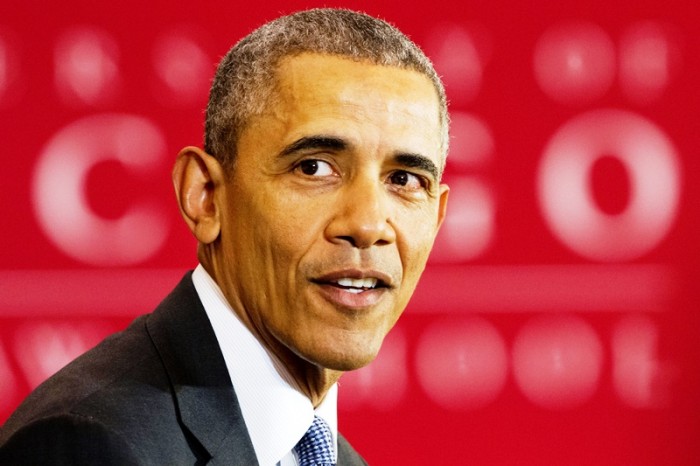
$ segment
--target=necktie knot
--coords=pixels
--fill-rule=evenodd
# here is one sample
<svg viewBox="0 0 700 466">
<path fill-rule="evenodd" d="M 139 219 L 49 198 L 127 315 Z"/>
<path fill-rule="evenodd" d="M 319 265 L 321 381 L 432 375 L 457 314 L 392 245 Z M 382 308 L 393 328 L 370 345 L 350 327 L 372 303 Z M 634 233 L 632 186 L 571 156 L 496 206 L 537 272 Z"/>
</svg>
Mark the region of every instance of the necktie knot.
<svg viewBox="0 0 700 466">
<path fill-rule="evenodd" d="M 313 423 L 295 447 L 299 460 L 299 466 L 334 466 L 335 464 L 332 434 L 329 427 L 325 421 L 319 417 L 315 415 Z"/>
</svg>

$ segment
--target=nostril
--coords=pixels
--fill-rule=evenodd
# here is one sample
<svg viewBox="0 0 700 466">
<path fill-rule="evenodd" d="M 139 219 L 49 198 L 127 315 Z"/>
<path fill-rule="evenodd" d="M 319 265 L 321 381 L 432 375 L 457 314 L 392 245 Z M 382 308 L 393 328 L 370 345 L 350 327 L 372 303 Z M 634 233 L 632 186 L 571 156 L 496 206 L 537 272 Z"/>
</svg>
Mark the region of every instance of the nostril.
<svg viewBox="0 0 700 466">
<path fill-rule="evenodd" d="M 356 247 L 357 247 L 357 244 L 355 238 L 351 236 L 338 236 L 337 239 L 348 242 L 351 246 Z"/>
</svg>

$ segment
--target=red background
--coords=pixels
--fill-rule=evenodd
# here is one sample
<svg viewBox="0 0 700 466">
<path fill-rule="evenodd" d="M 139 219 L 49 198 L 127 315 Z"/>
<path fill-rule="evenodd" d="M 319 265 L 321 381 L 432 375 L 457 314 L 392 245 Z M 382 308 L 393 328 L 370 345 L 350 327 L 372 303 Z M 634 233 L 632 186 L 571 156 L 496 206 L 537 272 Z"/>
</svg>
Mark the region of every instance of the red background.
<svg viewBox="0 0 700 466">
<path fill-rule="evenodd" d="M 446 178 L 454 187 L 449 214 L 454 222 L 444 228 L 417 294 L 374 364 L 341 380 L 341 429 L 371 464 L 457 464 L 688 465 L 700 463 L 699 290 L 693 283 L 698 264 L 700 118 L 698 114 L 700 71 L 696 8 L 689 2 L 436 2 L 416 0 L 409 5 L 403 2 L 324 2 L 329 6 L 347 6 L 389 19 L 428 51 L 446 82 L 455 124 Z M 6 2 L 0 6 L 0 103 L 2 251 L 0 255 L 0 422 L 7 417 L 30 389 L 70 359 L 153 306 L 195 262 L 194 243 L 178 216 L 169 181 L 169 168 L 181 146 L 200 143 L 207 86 L 216 62 L 234 42 L 265 20 L 321 2 L 154 2 L 125 0 L 116 5 L 73 0 L 51 4 Z M 591 239 L 583 226 L 583 246 L 571 245 L 546 212 L 544 195 L 537 190 L 549 141 L 567 124 L 587 115 L 600 122 L 607 109 L 620 110 L 607 126 L 633 140 L 655 134 L 671 142 L 671 155 L 661 159 L 676 167 L 670 182 L 640 161 L 632 148 L 594 154 L 581 173 L 589 206 L 599 218 L 622 219 L 646 188 L 668 202 L 637 212 L 636 223 Z M 50 156 L 51 143 L 71 124 L 85 125 L 86 118 L 114 115 L 143 117 L 165 143 L 154 163 L 137 173 L 110 157 L 118 143 L 105 139 L 105 160 L 90 166 L 81 187 L 56 175 L 48 200 L 38 201 L 39 168 Z M 61 224 L 73 223 L 63 191 L 80 193 L 95 218 L 118 220 L 135 205 L 151 202 L 162 215 L 162 234 L 143 223 L 136 235 L 163 239 L 141 258 L 121 259 L 120 245 L 92 250 L 102 239 L 96 231 L 83 231 L 72 247 L 59 245 L 38 204 L 49 203 Z M 196 50 L 184 67 L 160 49 L 184 37 Z M 79 49 L 75 37 L 100 46 L 101 55 L 82 54 L 87 63 L 72 65 L 64 52 Z M 109 57 L 99 73 L 81 81 L 66 76 L 62 69 L 89 69 L 96 57 Z M 148 144 L 137 137 L 120 139 L 134 161 Z M 644 240 L 643 225 L 668 217 L 655 240 Z M 567 196 L 577 190 L 564 185 L 552 200 L 580 214 Z M 163 79 L 164 63 L 172 65 L 177 81 L 168 88 Z M 636 133 L 622 115 L 653 125 Z M 636 184 L 636 166 L 652 177 L 648 183 Z M 573 40 L 564 66 L 556 50 Z M 90 128 L 82 125 L 71 137 L 90 139 Z M 606 131 L 598 125 L 591 140 Z"/>
</svg>

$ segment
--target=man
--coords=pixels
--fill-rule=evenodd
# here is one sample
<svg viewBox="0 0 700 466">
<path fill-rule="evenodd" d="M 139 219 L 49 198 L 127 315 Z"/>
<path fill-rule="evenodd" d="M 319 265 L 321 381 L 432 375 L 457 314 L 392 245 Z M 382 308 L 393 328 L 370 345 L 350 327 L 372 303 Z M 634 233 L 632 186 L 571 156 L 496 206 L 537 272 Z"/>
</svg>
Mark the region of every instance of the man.
<svg viewBox="0 0 700 466">
<path fill-rule="evenodd" d="M 198 241 L 199 267 L 186 277 L 153 313 L 139 318 L 125 331 L 109 338 L 40 386 L 6 423 L 0 435 L 0 464 L 306 464 L 308 432 L 325 431 L 329 464 L 365 464 L 336 429 L 337 382 L 343 372 L 368 365 L 407 304 L 424 266 L 445 212 L 448 188 L 440 183 L 447 146 L 447 112 L 443 88 L 428 59 L 403 34 L 380 20 L 345 10 L 322 9 L 298 13 L 270 22 L 239 42 L 219 64 L 207 110 L 204 150 L 189 146 L 179 153 L 172 176 L 182 216 Z"/>
</svg>

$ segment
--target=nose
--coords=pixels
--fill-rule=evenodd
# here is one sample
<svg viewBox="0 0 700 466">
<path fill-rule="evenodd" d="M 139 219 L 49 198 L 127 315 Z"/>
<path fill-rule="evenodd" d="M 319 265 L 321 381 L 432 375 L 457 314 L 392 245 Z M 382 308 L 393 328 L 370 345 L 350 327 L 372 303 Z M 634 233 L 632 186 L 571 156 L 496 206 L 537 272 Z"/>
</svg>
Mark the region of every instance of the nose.
<svg viewBox="0 0 700 466">
<path fill-rule="evenodd" d="M 326 229 L 326 236 L 329 241 L 340 244 L 347 243 L 356 248 L 365 249 L 372 246 L 390 244 L 396 242 L 396 232 L 391 220 L 391 201 L 388 193 L 381 183 L 369 181 L 365 182 L 357 181 L 348 185 L 338 193 L 336 212 Z"/>
</svg>

